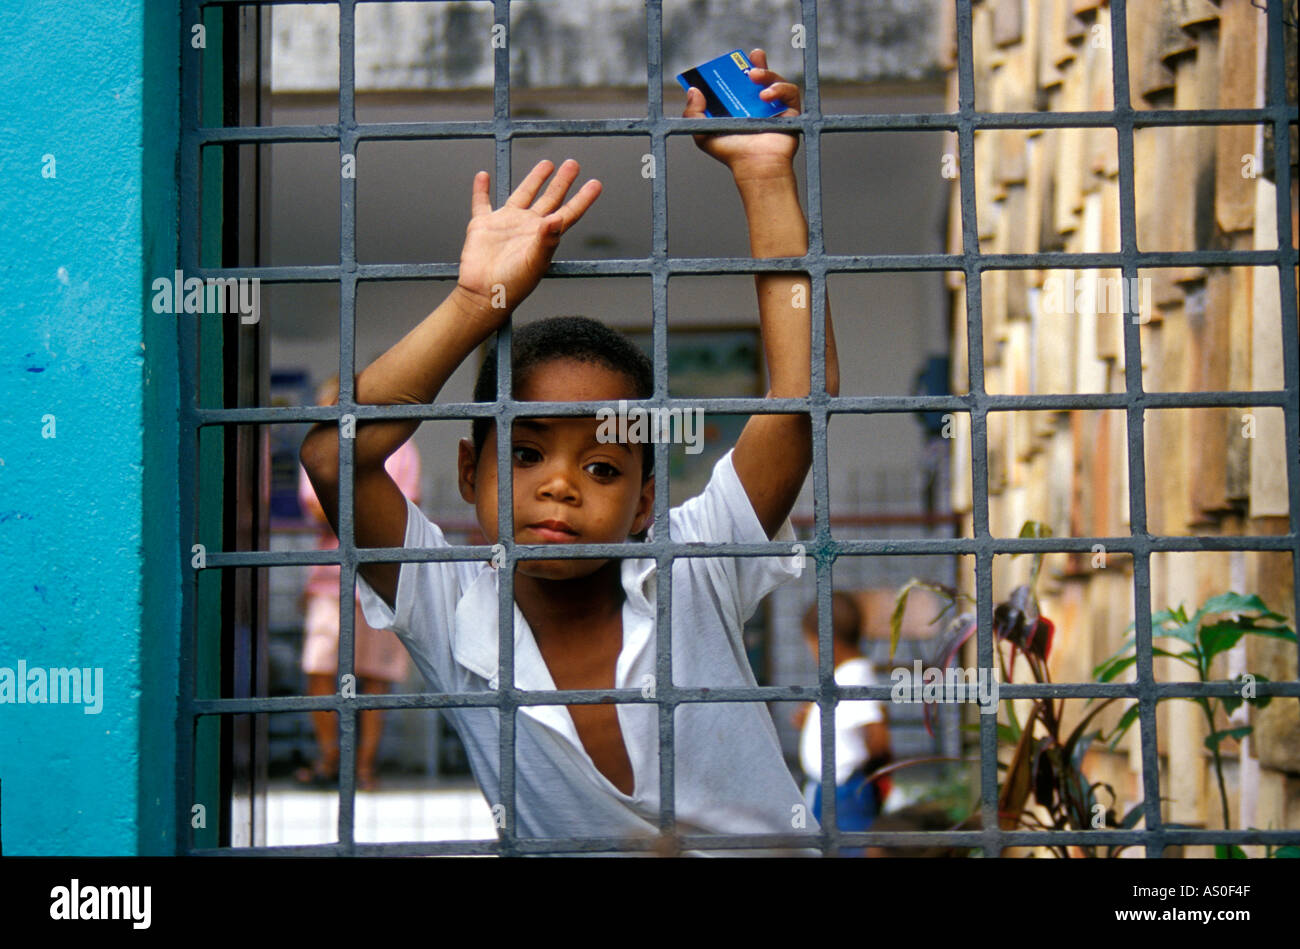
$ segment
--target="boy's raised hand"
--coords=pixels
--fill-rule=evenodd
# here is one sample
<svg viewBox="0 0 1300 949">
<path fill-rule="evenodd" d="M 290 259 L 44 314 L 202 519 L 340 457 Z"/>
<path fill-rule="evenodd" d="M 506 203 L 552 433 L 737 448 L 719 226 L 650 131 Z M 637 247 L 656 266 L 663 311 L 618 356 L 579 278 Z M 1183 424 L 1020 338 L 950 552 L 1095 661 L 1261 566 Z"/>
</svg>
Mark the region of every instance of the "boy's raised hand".
<svg viewBox="0 0 1300 949">
<path fill-rule="evenodd" d="M 698 147 L 727 166 L 737 186 L 746 217 L 751 255 L 755 259 L 802 257 L 808 253 L 808 228 L 800 204 L 793 160 L 799 146 L 796 132 L 707 133 L 695 136 Z M 812 462 L 812 426 L 808 413 L 789 414 L 756 414 L 750 418 L 735 445 L 732 459 L 735 471 L 768 538 L 774 537 L 795 505 Z M 787 271 L 757 272 L 754 277 L 769 378 L 768 397 L 806 398 L 811 390 L 811 313 L 805 302 L 812 288 L 809 277 Z M 800 115 L 800 89 L 770 69 L 762 48 L 751 52 L 750 80 L 763 86 L 759 98 L 786 106 L 780 118 Z M 825 312 L 826 392 L 838 395 L 838 368 L 829 300 Z M 689 89 L 684 118 L 704 117 L 705 98 L 699 89 Z"/>
<path fill-rule="evenodd" d="M 773 132 L 752 133 L 698 134 L 693 137 L 701 149 L 727 166 L 737 178 L 761 177 L 789 173 L 799 142 L 797 133 Z M 760 93 L 762 100 L 783 102 L 788 108 L 776 117 L 792 117 L 800 114 L 800 94 L 798 86 L 768 68 L 765 50 L 758 48 L 751 51 L 750 58 L 753 67 L 748 74 L 750 80 L 765 87 Z M 698 88 L 690 88 L 683 118 L 705 118 L 705 97 Z"/>
<path fill-rule="evenodd" d="M 536 286 L 548 268 L 561 236 L 581 218 L 602 191 L 600 181 L 590 179 L 567 203 L 564 199 L 580 171 L 579 163 L 571 159 L 564 162 L 545 191 L 538 195 L 555 166 L 548 160 L 539 161 L 500 208 L 492 210 L 489 194 L 489 173 L 480 170 L 474 177 L 470 220 L 460 262 L 457 289 L 473 304 L 475 311 L 491 316 L 493 328 L 497 328 Z"/>
</svg>

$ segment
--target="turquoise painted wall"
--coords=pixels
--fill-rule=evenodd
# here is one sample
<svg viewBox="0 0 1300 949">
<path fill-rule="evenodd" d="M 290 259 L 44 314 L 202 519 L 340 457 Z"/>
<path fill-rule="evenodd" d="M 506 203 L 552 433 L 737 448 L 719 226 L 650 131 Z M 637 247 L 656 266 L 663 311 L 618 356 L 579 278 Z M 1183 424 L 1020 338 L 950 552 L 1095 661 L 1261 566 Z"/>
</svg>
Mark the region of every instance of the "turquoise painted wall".
<svg viewBox="0 0 1300 949">
<path fill-rule="evenodd" d="M 106 3 L 6 0 L 0 7 L 0 236 L 0 642 L 0 835 L 5 855 L 166 853 L 172 852 L 180 544 L 177 535 L 176 324 L 148 311 L 147 285 L 154 274 L 171 274 L 176 256 L 176 168 L 180 41 L 179 4 L 162 0 L 116 0 Z M 21 660 L 29 666 L 103 669 L 102 711 L 87 715 L 85 705 L 6 703 L 5 672 Z"/>
</svg>

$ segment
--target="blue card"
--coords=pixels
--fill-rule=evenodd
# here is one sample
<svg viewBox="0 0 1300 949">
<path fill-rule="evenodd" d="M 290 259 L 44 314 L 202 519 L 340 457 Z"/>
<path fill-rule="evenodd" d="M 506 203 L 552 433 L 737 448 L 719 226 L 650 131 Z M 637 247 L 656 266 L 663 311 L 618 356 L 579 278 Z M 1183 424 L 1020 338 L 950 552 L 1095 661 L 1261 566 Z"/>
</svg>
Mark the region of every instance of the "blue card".
<svg viewBox="0 0 1300 949">
<path fill-rule="evenodd" d="M 754 67 L 739 48 L 697 67 L 678 74 L 677 79 L 684 89 L 699 88 L 705 97 L 706 114 L 710 117 L 755 117 L 766 118 L 778 115 L 789 107 L 778 100 L 769 102 L 758 97 L 764 87 L 749 78 L 749 71 Z"/>
</svg>

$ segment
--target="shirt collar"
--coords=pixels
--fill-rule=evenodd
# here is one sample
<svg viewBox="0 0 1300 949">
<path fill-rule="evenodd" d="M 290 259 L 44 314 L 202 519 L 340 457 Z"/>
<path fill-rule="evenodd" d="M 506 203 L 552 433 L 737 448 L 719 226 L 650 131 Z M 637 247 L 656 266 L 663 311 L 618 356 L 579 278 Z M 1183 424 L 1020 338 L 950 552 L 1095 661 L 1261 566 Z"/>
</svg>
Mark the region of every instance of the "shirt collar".
<svg viewBox="0 0 1300 949">
<path fill-rule="evenodd" d="M 487 680 L 491 689 L 499 688 L 498 666 L 499 638 L 497 619 L 499 607 L 499 577 L 497 569 L 485 564 L 457 604 L 451 639 L 451 655 L 461 666 Z M 514 613 L 515 679 L 518 688 L 534 690 L 554 690 L 555 686 L 526 621 L 517 604 L 512 604 Z M 622 560 L 620 576 L 629 607 L 637 613 L 654 617 L 656 561 L 651 558 L 627 558 Z M 623 648 L 619 656 L 633 659 L 645 645 L 644 636 L 629 637 L 630 632 L 625 623 Z"/>
<path fill-rule="evenodd" d="M 487 680 L 489 689 L 499 689 L 498 648 L 499 575 L 497 569 L 485 564 L 457 605 L 451 639 L 452 656 L 461 666 Z M 514 612 L 514 679 L 518 689 L 555 692 L 556 687 L 525 618 L 517 605 L 512 603 Z M 623 559 L 621 577 L 626 597 L 623 610 L 625 619 L 630 611 L 652 617 L 655 560 Z M 644 620 L 624 624 L 624 642 L 616 665 L 615 687 L 624 687 L 630 670 L 653 635 L 654 622 Z M 520 712 L 562 735 L 574 748 L 583 751 L 582 743 L 567 707 L 563 705 L 524 705 Z"/>
</svg>

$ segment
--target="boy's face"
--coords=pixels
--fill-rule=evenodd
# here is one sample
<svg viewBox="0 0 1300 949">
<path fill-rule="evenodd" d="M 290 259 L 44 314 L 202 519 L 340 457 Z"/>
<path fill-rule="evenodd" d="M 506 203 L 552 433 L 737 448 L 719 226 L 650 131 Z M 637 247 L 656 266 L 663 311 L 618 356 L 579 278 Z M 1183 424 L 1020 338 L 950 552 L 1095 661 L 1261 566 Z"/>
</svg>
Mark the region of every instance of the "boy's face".
<svg viewBox="0 0 1300 949">
<path fill-rule="evenodd" d="M 596 437 L 601 421 L 593 417 L 520 418 L 515 421 L 512 442 L 515 543 L 525 544 L 576 543 L 622 543 L 645 527 L 653 511 L 654 478 L 642 479 L 642 446 L 599 442 Z M 517 401 L 610 401 L 632 398 L 626 375 L 595 364 L 563 359 L 535 366 L 516 388 Z M 471 439 L 462 439 L 458 450 L 459 485 L 462 498 L 475 505 L 477 520 L 491 542 L 498 540 L 496 438 L 492 430 L 476 460 Z M 549 580 L 573 579 L 592 574 L 607 560 L 606 559 L 519 560 L 519 574 Z"/>
</svg>

